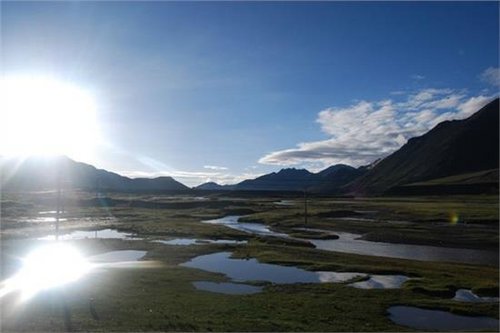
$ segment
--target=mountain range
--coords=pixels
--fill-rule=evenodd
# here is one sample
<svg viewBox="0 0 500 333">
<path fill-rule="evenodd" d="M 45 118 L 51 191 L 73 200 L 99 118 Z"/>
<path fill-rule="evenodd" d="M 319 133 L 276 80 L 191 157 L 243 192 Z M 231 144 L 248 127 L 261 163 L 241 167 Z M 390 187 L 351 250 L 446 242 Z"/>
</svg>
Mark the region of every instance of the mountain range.
<svg viewBox="0 0 500 333">
<path fill-rule="evenodd" d="M 255 190 L 302 191 L 307 188 L 311 192 L 360 195 L 382 194 L 387 192 L 432 194 L 435 189 L 441 192 L 498 192 L 498 178 L 493 176 L 499 167 L 499 99 L 496 98 L 467 119 L 446 121 L 440 123 L 424 135 L 412 138 L 398 150 L 390 155 L 367 166 L 356 168 L 345 165 L 335 165 L 315 174 L 303 169 L 283 169 L 277 173 L 272 173 L 250 180 L 246 180 L 236 185 L 219 187 L 214 182 L 210 186 L 210 190 Z M 465 177 L 454 177 L 454 183 L 439 179 L 463 174 Z M 479 171 L 485 171 L 489 177 L 469 175 Z M 409 187 L 416 182 L 432 181 L 427 183 Z M 197 189 L 204 189 L 205 184 L 201 184 Z"/>
<path fill-rule="evenodd" d="M 315 174 L 304 169 L 287 168 L 232 185 L 221 185 L 211 182 L 197 186 L 193 190 L 214 191 L 303 191 L 334 194 L 368 195 L 390 193 L 402 194 L 407 193 L 414 194 L 489 192 L 498 193 L 499 141 L 499 99 L 497 98 L 467 119 L 442 122 L 425 134 L 411 139 L 397 151 L 388 156 L 369 165 L 356 168 L 342 164 L 333 165 Z M 83 163 L 74 161 L 64 156 L 57 157 L 30 157 L 23 160 L 2 158 L 0 162 L 1 171 L 0 176 L 2 190 L 40 190 L 55 187 L 59 181 L 62 186 L 90 190 L 131 191 L 190 191 L 191 189 L 170 177 L 146 178 L 130 178 Z"/>
<path fill-rule="evenodd" d="M 4 159 L 0 162 L 2 171 L 0 175 L 1 179 L 2 190 L 33 190 L 54 189 L 58 182 L 65 188 L 77 188 L 89 190 L 140 191 L 188 191 L 188 187 L 170 177 L 146 178 L 129 178 L 106 170 L 98 169 L 93 166 L 83 163 L 75 161 L 65 156 L 47 157 L 36 156 L 23 159 Z"/>
<path fill-rule="evenodd" d="M 362 168 L 356 168 L 342 164 L 338 164 L 329 167 L 317 173 L 312 173 L 305 169 L 286 168 L 282 169 L 278 172 L 273 172 L 254 179 L 245 180 L 237 184 L 231 185 L 219 185 L 215 183 L 206 183 L 196 187 L 196 189 L 209 190 L 227 190 L 250 191 L 312 191 L 321 192 L 326 185 L 330 187 L 340 188 L 357 178 L 366 171 Z"/>
</svg>

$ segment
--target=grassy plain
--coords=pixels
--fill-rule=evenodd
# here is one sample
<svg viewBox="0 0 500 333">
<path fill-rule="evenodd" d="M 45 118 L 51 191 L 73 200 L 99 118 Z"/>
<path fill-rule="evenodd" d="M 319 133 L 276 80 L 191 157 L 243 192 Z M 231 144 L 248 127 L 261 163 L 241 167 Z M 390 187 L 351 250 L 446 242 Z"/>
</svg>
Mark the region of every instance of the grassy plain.
<svg viewBox="0 0 500 333">
<path fill-rule="evenodd" d="M 498 296 L 498 267 L 403 260 L 316 250 L 306 244 L 253 235 L 219 225 L 204 224 L 199 221 L 229 215 L 245 215 L 242 220 L 263 222 L 276 231 L 296 233 L 295 227 L 310 227 L 363 234 L 365 239 L 402 243 L 425 244 L 498 251 L 498 196 L 387 198 L 308 198 L 308 220 L 304 221 L 302 197 L 289 198 L 295 205 L 278 205 L 279 197 L 232 197 L 227 195 L 187 196 L 172 196 L 156 194 L 113 194 L 97 199 L 93 193 L 75 192 L 65 194 L 65 221 L 61 223 L 61 232 L 112 228 L 137 234 L 143 240 L 87 239 L 71 242 L 87 255 L 116 250 L 129 249 L 149 251 L 139 267 L 112 269 L 90 274 L 77 283 L 64 289 L 43 292 L 28 302 L 16 305 L 15 294 L 2 298 L 2 331 L 64 331 L 63 300 L 71 313 L 71 329 L 77 331 L 412 331 L 391 322 L 386 315 L 388 306 L 400 304 L 448 310 L 458 314 L 498 316 L 499 303 L 464 303 L 450 300 L 458 288 L 471 289 L 481 295 Z M 225 295 L 194 289 L 193 281 L 230 281 L 224 275 L 178 266 L 197 255 L 230 250 L 236 258 L 254 257 L 263 262 L 300 267 L 309 270 L 402 274 L 413 277 L 399 289 L 385 290 L 366 290 L 349 287 L 346 283 L 296 284 L 289 285 L 265 284 L 263 292 L 251 295 Z M 10 276 L 19 266 L 19 258 L 40 243 L 32 238 L 53 233 L 53 223 L 33 221 L 41 211 L 52 211 L 55 206 L 55 193 L 6 194 L 2 195 L 1 249 L 3 278 Z M 249 240 L 247 244 L 235 245 L 209 244 L 186 246 L 167 245 L 151 241 L 176 237 Z M 91 314 L 89 303 L 91 299 L 97 318 Z"/>
</svg>

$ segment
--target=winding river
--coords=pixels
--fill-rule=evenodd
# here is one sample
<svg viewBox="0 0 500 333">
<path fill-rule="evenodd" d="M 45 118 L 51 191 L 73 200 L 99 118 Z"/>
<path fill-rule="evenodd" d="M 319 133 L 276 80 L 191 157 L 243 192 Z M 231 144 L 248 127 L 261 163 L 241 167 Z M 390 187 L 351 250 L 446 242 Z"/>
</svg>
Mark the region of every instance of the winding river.
<svg viewBox="0 0 500 333">
<path fill-rule="evenodd" d="M 407 244 L 379 242 L 368 241 L 359 239 L 363 235 L 343 232 L 328 231 L 339 235 L 338 239 L 321 240 L 313 239 L 304 239 L 311 243 L 318 249 L 322 250 L 357 254 L 371 256 L 375 256 L 424 261 L 448 262 L 497 266 L 499 265 L 499 256 L 498 252 L 472 249 L 454 248 Z M 204 221 L 202 223 L 219 224 L 234 229 L 249 233 L 267 236 L 284 237 L 290 237 L 286 234 L 272 231 L 269 227 L 261 223 L 238 222 L 239 216 L 227 216 L 222 218 Z M 324 231 L 316 229 L 307 229 L 311 231 Z"/>
</svg>

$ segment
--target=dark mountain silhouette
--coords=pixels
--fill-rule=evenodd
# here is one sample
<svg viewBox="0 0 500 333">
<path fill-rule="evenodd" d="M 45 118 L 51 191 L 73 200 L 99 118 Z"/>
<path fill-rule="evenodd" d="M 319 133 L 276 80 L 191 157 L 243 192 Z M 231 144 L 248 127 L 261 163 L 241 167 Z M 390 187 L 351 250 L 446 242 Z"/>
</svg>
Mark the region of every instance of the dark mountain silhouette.
<svg viewBox="0 0 500 333">
<path fill-rule="evenodd" d="M 288 168 L 282 169 L 278 172 L 273 172 L 253 179 L 245 180 L 237 184 L 231 185 L 221 185 L 211 182 L 200 185 L 195 189 L 204 190 L 225 190 L 248 191 L 303 191 L 305 190 L 313 192 L 336 192 L 340 188 L 365 172 L 364 170 L 354 168 L 347 165 L 339 164 L 332 166 L 317 173 L 312 173 L 307 170 L 303 169 Z"/>
<path fill-rule="evenodd" d="M 204 183 L 194 187 L 194 189 L 205 190 L 218 190 L 222 189 L 222 185 L 220 185 L 214 182 L 208 182 Z"/>
<path fill-rule="evenodd" d="M 109 171 L 98 169 L 93 166 L 83 163 L 74 161 L 64 156 L 56 157 L 30 157 L 26 159 L 7 159 L 3 158 L 1 162 L 1 180 L 2 190 L 33 190 L 54 189 L 60 181 L 62 187 L 98 190 L 137 191 L 184 191 L 189 189 L 189 188 L 170 177 L 160 177 L 151 179 L 145 178 L 128 178 Z"/>
<path fill-rule="evenodd" d="M 230 190 L 234 188 L 234 185 L 221 185 L 214 182 L 206 182 L 208 183 L 204 183 L 195 187 L 194 188 L 194 189 L 201 190 L 208 190 L 212 191 L 223 190 Z"/>
<path fill-rule="evenodd" d="M 344 164 L 335 164 L 337 165 L 333 165 L 317 173 L 316 175 L 321 177 L 324 178 L 331 176 L 329 175 L 334 175 L 340 171 L 345 170 L 356 169 L 352 167 Z"/>
<path fill-rule="evenodd" d="M 316 185 L 312 186 L 310 189 L 311 192 L 334 193 L 338 193 L 342 191 L 342 187 L 363 175 L 368 170 L 368 166 L 364 166 L 357 168 L 350 166 L 342 164 L 337 164 L 339 165 L 334 165 L 316 174 L 317 181 Z"/>
<path fill-rule="evenodd" d="M 287 168 L 279 171 L 264 175 L 254 179 L 242 181 L 234 186 L 234 189 L 239 190 L 248 190 L 271 191 L 302 191 L 315 183 L 314 174 L 304 169 Z"/>
<path fill-rule="evenodd" d="M 401 148 L 375 165 L 372 169 L 349 185 L 346 189 L 355 194 L 380 194 L 392 188 L 402 185 L 490 169 L 498 169 L 499 165 L 499 102 L 498 98 L 489 103 L 467 119 L 447 121 L 440 123 L 427 133 L 419 137 L 412 138 Z"/>
</svg>

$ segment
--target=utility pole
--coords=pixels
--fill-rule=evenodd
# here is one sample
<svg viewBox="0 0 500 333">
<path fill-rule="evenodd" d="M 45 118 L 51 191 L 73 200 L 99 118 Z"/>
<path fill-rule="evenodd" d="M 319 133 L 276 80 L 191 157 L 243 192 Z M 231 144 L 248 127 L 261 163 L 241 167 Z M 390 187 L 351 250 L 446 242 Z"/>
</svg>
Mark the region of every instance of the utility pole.
<svg viewBox="0 0 500 333">
<path fill-rule="evenodd" d="M 59 165 L 58 167 L 57 178 L 56 183 L 57 181 L 57 188 L 56 207 L 56 232 L 55 237 L 56 241 L 58 241 L 59 235 L 59 222 L 60 218 L 61 200 L 61 169 Z"/>
<path fill-rule="evenodd" d="M 307 201 L 307 191 L 308 190 L 304 189 L 304 222 L 306 226 L 307 224 L 308 216 L 307 207 L 308 209 L 307 204 L 308 204 Z"/>
</svg>

